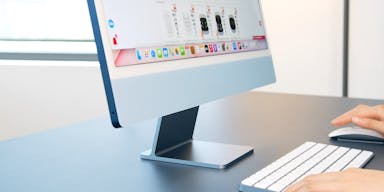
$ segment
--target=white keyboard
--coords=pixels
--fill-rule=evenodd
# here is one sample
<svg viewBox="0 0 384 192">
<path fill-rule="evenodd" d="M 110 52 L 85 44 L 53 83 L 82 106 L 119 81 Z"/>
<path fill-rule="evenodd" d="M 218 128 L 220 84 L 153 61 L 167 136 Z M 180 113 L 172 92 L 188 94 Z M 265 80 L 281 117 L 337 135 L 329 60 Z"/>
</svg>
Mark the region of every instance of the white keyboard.
<svg viewBox="0 0 384 192">
<path fill-rule="evenodd" d="M 283 191 L 291 184 L 311 174 L 317 174 L 317 173 L 341 171 L 348 168 L 360 168 L 365 166 L 374 155 L 373 152 L 349 148 L 310 142 L 306 142 L 261 170 L 243 180 L 240 185 L 240 191 L 247 192 L 265 192 L 269 191 L 278 192 Z"/>
</svg>

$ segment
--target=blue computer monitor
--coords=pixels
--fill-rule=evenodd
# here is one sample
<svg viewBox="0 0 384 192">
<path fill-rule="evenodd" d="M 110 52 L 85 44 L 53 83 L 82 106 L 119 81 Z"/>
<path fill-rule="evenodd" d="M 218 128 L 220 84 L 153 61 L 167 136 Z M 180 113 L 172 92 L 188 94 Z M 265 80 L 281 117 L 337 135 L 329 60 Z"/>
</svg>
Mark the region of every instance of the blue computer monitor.
<svg viewBox="0 0 384 192">
<path fill-rule="evenodd" d="M 113 127 L 124 127 L 133 123 L 152 118 L 159 118 L 155 141 L 152 149 L 142 154 L 143 158 L 147 159 L 219 168 L 226 167 L 241 157 L 252 152 L 252 147 L 216 144 L 193 140 L 193 131 L 199 105 L 275 82 L 275 78 L 271 55 L 268 47 L 259 0 L 244 0 L 240 1 L 226 0 L 209 1 L 197 0 L 145 0 L 137 1 L 115 0 L 88 0 L 89 7 L 108 104 Z M 213 159 L 207 155 L 207 149 L 218 150 L 226 147 L 224 154 Z"/>
</svg>

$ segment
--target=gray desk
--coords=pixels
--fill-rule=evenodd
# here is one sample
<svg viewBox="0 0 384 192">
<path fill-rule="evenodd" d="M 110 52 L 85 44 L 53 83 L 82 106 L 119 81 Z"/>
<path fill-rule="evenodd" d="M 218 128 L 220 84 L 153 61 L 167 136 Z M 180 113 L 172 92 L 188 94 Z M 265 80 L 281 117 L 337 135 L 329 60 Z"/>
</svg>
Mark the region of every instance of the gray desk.
<svg viewBox="0 0 384 192">
<path fill-rule="evenodd" d="M 254 146 L 254 154 L 226 170 L 216 170 L 140 160 L 139 154 L 151 146 L 154 133 L 154 123 L 150 121 L 127 128 L 117 130 L 112 128 L 107 118 L 94 120 L 71 126 L 0 143 L 0 192 L 55 192 L 59 191 L 82 192 L 94 192 L 98 191 L 109 192 L 129 192 L 133 191 L 156 192 L 222 192 L 237 191 L 240 181 L 304 142 L 311 141 L 361 148 L 374 151 L 377 155 L 369 164 L 368 168 L 384 169 L 384 146 L 371 144 L 367 145 L 352 143 L 341 143 L 330 141 L 327 137 L 328 132 L 332 130 L 329 122 L 334 117 L 359 103 L 373 104 L 384 103 L 384 101 L 375 101 L 303 96 L 257 93 L 247 93 L 242 95 L 211 103 L 201 107 L 197 125 L 196 137 L 200 139 L 226 143 L 243 144 Z"/>
</svg>

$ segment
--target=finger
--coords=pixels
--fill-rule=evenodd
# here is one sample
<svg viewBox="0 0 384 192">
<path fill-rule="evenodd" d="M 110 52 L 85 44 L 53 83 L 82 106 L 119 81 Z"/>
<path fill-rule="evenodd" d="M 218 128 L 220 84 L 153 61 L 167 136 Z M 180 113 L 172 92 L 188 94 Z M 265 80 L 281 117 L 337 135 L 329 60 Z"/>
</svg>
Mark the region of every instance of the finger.
<svg viewBox="0 0 384 192">
<path fill-rule="evenodd" d="M 363 107 L 365 107 L 360 105 L 356 107 L 339 116 L 331 121 L 331 125 L 332 124 L 336 126 L 341 126 L 352 122 L 352 116 L 356 116 L 357 111 L 362 110 Z"/>
<path fill-rule="evenodd" d="M 303 181 L 299 181 L 285 189 L 284 192 L 296 192 L 303 187 L 306 183 L 302 180 Z"/>
<path fill-rule="evenodd" d="M 330 172 L 326 173 L 316 174 L 310 175 L 308 176 L 303 179 L 303 181 L 313 182 L 324 181 L 332 181 L 337 180 L 340 176 L 341 172 Z"/>
<path fill-rule="evenodd" d="M 340 173 L 338 172 L 329 172 L 331 173 L 326 173 L 320 174 L 310 175 L 299 181 L 294 184 L 288 188 L 287 188 L 286 192 L 295 192 L 302 188 L 303 186 L 308 185 L 308 183 L 328 182 L 332 182 L 336 180 L 340 177 Z"/>
<path fill-rule="evenodd" d="M 352 120 L 352 122 L 361 127 L 373 130 L 378 132 L 384 135 L 384 122 L 373 119 L 365 118 L 353 117 Z"/>
<path fill-rule="evenodd" d="M 368 118 L 377 119 L 379 118 L 379 116 L 376 110 L 372 107 L 364 105 L 360 105 L 347 112 L 333 120 L 332 121 L 331 123 L 336 126 L 342 126 L 352 122 L 352 117 Z"/>
<path fill-rule="evenodd" d="M 330 181 L 321 181 L 319 182 L 309 182 L 302 184 L 301 184 L 296 188 L 288 189 L 291 191 L 286 190 L 285 192 L 338 192 L 342 191 L 347 188 L 346 184 L 342 182 Z"/>
<path fill-rule="evenodd" d="M 335 126 L 343 126 L 348 124 L 351 123 L 352 119 L 349 117 L 339 117 L 331 121 L 331 124 Z"/>
</svg>

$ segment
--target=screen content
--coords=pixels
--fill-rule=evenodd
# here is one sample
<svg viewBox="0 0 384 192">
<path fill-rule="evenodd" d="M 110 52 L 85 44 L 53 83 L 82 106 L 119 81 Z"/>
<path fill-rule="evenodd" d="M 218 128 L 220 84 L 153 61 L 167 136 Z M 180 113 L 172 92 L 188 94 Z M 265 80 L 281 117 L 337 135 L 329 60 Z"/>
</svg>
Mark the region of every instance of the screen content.
<svg viewBox="0 0 384 192">
<path fill-rule="evenodd" d="M 137 1 L 115 0 L 103 0 L 104 14 L 107 25 L 109 38 L 114 54 L 115 65 L 116 67 L 166 61 L 224 54 L 233 54 L 239 52 L 251 51 L 267 49 L 267 45 L 264 26 L 260 9 L 259 0 L 217 0 L 213 1 L 201 0 L 143 0 Z"/>
</svg>

